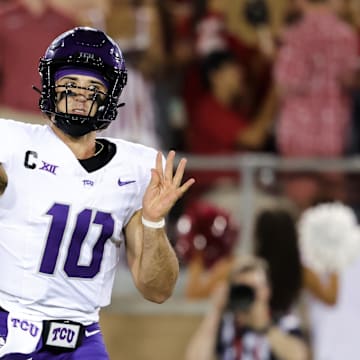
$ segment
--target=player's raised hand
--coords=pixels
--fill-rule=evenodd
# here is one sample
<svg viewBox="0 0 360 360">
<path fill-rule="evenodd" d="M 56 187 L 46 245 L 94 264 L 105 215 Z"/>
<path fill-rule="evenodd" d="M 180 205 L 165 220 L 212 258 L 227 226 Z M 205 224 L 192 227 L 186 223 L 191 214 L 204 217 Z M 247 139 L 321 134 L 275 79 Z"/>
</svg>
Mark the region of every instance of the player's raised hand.
<svg viewBox="0 0 360 360">
<path fill-rule="evenodd" d="M 176 202 L 190 187 L 195 181 L 193 178 L 187 180 L 185 183 L 181 184 L 184 173 L 187 160 L 183 157 L 180 161 L 175 172 L 173 170 L 174 165 L 175 151 L 170 151 L 166 160 L 165 168 L 163 168 L 162 158 L 163 159 L 161 152 L 157 153 L 155 168 L 152 169 L 151 180 L 147 188 L 143 198 L 143 205 L 142 214 L 145 219 L 151 221 L 159 221 L 164 218 Z"/>
</svg>

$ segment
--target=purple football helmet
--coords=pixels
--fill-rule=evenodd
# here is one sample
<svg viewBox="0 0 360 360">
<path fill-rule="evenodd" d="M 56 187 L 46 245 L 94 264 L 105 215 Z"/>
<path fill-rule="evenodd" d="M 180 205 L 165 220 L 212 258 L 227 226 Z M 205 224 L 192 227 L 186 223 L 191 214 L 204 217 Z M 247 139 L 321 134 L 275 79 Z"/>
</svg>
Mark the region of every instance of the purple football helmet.
<svg viewBox="0 0 360 360">
<path fill-rule="evenodd" d="M 54 115 L 54 121 L 57 127 L 71 136 L 78 137 L 95 130 L 105 129 L 117 116 L 119 97 L 127 81 L 127 73 L 123 56 L 117 44 L 102 31 L 87 27 L 77 27 L 58 36 L 49 46 L 44 56 L 40 59 L 39 68 L 42 84 L 41 94 L 39 102 L 40 110 L 50 118 Z M 93 104 L 97 104 L 97 111 L 94 116 L 86 115 L 72 114 L 57 111 L 57 95 L 55 89 L 55 72 L 65 68 L 73 68 L 82 69 L 99 73 L 105 77 L 108 88 L 106 95 L 100 100 L 99 94 L 95 91 L 92 98 Z M 72 90 L 66 89 L 63 94 L 71 94 Z"/>
</svg>

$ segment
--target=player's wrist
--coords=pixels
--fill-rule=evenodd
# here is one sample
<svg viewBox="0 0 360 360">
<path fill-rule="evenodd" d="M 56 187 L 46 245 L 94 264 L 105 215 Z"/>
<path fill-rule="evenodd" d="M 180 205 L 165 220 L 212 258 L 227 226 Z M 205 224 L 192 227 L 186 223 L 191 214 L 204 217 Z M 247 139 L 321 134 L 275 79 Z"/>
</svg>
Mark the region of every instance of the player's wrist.
<svg viewBox="0 0 360 360">
<path fill-rule="evenodd" d="M 158 221 L 154 221 L 148 220 L 142 216 L 141 219 L 143 225 L 148 228 L 156 229 L 160 229 L 165 227 L 165 219 L 163 218 Z"/>
</svg>

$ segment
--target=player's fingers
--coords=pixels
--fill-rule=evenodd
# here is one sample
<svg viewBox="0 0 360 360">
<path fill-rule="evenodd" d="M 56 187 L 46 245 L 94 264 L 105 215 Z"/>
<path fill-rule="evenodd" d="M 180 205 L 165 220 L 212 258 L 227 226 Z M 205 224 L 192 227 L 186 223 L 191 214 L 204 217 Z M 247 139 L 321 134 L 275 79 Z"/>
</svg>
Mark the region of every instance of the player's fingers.
<svg viewBox="0 0 360 360">
<path fill-rule="evenodd" d="M 165 180 L 170 181 L 172 180 L 173 176 L 173 170 L 175 154 L 175 151 L 171 150 L 168 154 L 166 161 L 165 167 L 165 171 L 164 176 L 165 176 Z"/>
<path fill-rule="evenodd" d="M 149 185 L 151 187 L 157 187 L 159 183 L 161 178 L 159 177 L 161 176 L 158 171 L 157 169 L 151 169 L 151 177 Z"/>
<path fill-rule="evenodd" d="M 174 176 L 173 180 L 173 184 L 177 187 L 179 187 L 181 183 L 184 173 L 187 161 L 185 158 L 182 158 L 179 163 Z"/>
<path fill-rule="evenodd" d="M 162 175 L 163 173 L 163 167 L 162 163 L 163 157 L 161 152 L 160 151 L 157 153 L 156 160 L 156 169 L 158 172 L 158 173 Z"/>
<path fill-rule="evenodd" d="M 181 186 L 177 189 L 178 196 L 180 197 L 195 183 L 195 179 L 194 178 L 190 178 Z"/>
</svg>

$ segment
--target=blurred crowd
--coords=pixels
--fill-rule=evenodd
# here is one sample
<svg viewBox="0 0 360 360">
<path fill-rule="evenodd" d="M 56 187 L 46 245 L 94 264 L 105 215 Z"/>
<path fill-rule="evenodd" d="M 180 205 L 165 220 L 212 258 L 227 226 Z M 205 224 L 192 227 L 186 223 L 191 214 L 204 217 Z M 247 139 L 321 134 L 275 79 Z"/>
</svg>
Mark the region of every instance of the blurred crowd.
<svg viewBox="0 0 360 360">
<path fill-rule="evenodd" d="M 104 29 L 119 43 L 127 61 L 129 84 L 124 94 L 124 107 L 120 109 L 119 118 L 106 135 L 122 137 L 167 150 L 174 149 L 191 154 L 217 155 L 251 152 L 274 153 L 286 157 L 340 157 L 358 153 L 360 149 L 359 131 L 360 87 L 359 73 L 360 31 L 360 3 L 355 0 L 289 0 L 275 1 L 251 0 L 235 1 L 213 0 L 101 0 L 0 0 L 0 7 L 0 80 L 0 116 L 11 117 L 24 121 L 42 122 L 38 110 L 38 94 L 31 88 L 39 86 L 37 67 L 38 61 L 50 39 L 73 26 L 86 25 Z M 235 173 L 218 173 L 197 177 L 199 194 L 224 178 L 229 182 L 240 180 Z M 311 179 L 320 183 L 342 181 L 340 174 L 326 174 L 323 179 Z M 303 208 L 322 198 L 331 198 L 331 194 L 318 193 L 317 197 L 309 197 Z"/>
<path fill-rule="evenodd" d="M 168 151 L 172 149 L 192 155 L 230 155 L 246 153 L 266 153 L 288 158 L 340 158 L 360 154 L 360 0 L 101 0 L 0 0 L 0 117 L 39 123 L 44 121 L 38 109 L 38 62 L 48 43 L 57 35 L 75 26 L 85 25 L 103 29 L 119 43 L 125 57 L 129 74 L 128 84 L 123 93 L 124 106 L 120 108 L 117 121 L 99 135 L 123 138 Z M 258 216 L 254 238 L 254 254 L 267 262 L 270 292 L 267 310 L 271 312 L 276 329 L 270 328 L 268 315 L 256 335 L 269 336 L 272 353 L 285 360 L 281 346 L 285 340 L 278 333 L 282 328 L 295 329 L 296 338 L 285 344 L 307 357 L 306 335 L 298 333 L 299 325 L 281 327 L 280 321 L 295 305 L 299 308 L 301 287 L 307 289 L 314 301 L 312 319 L 307 321 L 301 313 L 302 322 L 313 321 L 328 337 L 323 337 L 313 328 L 316 360 L 355 359 L 354 354 L 345 355 L 344 347 L 331 352 L 338 354 L 332 358 L 328 353 L 337 335 L 328 329 L 341 325 L 349 336 L 349 323 L 339 320 L 340 316 L 321 317 L 328 307 L 345 306 L 347 319 L 350 312 L 347 298 L 351 282 L 347 279 L 356 276 L 356 265 L 343 276 L 334 271 L 318 274 L 304 263 L 298 248 L 296 222 L 305 210 L 317 204 L 334 200 L 349 204 L 356 213 L 360 207 L 360 198 L 357 188 L 358 176 L 334 172 L 311 173 L 304 172 L 275 174 L 277 186 L 258 190 L 260 202 L 267 205 L 285 204 L 279 211 L 266 210 Z M 195 222 L 198 229 L 176 246 L 184 263 L 188 265 L 189 279 L 186 296 L 193 299 L 209 298 L 219 283 L 238 270 L 234 249 L 239 238 L 239 223 L 231 224 L 231 217 L 239 214 L 239 186 L 242 176 L 232 171 L 192 171 L 197 181 L 189 197 L 175 209 L 174 226 L 179 238 L 190 233 L 189 219 Z M 198 340 L 194 339 L 189 354 L 198 360 L 202 358 L 194 349 Z M 255 260 L 244 271 L 257 271 L 258 265 Z"/>
<path fill-rule="evenodd" d="M 359 126 L 360 90 L 359 70 L 360 8 L 357 0 L 288 0 L 276 1 L 254 0 L 231 1 L 213 0 L 102 0 L 1 0 L 0 65 L 0 116 L 35 122 L 41 122 L 37 106 L 38 93 L 30 88 L 38 85 L 37 63 L 50 39 L 75 25 L 87 25 L 103 29 L 119 43 L 127 61 L 130 82 L 123 95 L 124 106 L 119 110 L 119 120 L 104 134 L 136 141 L 165 150 L 174 149 L 180 152 L 203 155 L 222 155 L 240 153 L 274 153 L 284 157 L 340 157 L 360 152 Z M 281 173 L 281 183 L 285 193 L 300 209 L 306 208 L 319 197 L 336 197 L 345 200 L 352 188 L 350 181 L 340 174 L 317 174 L 301 173 L 295 177 Z M 201 171 L 195 173 L 198 182 L 192 191 L 194 197 L 208 197 L 227 186 L 230 195 L 241 179 L 234 173 Z"/>
</svg>

